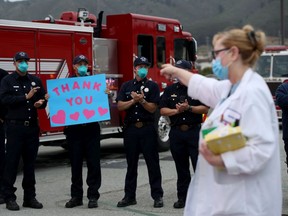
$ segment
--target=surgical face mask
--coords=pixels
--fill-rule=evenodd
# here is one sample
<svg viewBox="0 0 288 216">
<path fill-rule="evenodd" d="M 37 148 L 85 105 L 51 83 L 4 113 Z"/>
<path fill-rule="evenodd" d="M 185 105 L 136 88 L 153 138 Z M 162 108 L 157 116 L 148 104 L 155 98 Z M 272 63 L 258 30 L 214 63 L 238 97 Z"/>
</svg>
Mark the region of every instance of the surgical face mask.
<svg viewBox="0 0 288 216">
<path fill-rule="evenodd" d="M 26 73 L 28 69 L 28 64 L 24 61 L 23 61 L 19 63 L 17 67 L 18 67 L 19 71 L 23 73 Z"/>
<path fill-rule="evenodd" d="M 145 68 L 140 68 L 137 72 L 138 76 L 142 79 L 146 77 L 148 73 L 148 70 Z"/>
<path fill-rule="evenodd" d="M 85 76 L 87 72 L 87 67 L 83 65 L 82 65 L 78 67 L 77 70 L 79 75 L 81 76 Z"/>
<path fill-rule="evenodd" d="M 228 66 L 223 66 L 221 63 L 221 58 L 218 58 L 212 61 L 212 69 L 213 73 L 217 78 L 221 80 L 225 80 L 228 79 Z"/>
</svg>

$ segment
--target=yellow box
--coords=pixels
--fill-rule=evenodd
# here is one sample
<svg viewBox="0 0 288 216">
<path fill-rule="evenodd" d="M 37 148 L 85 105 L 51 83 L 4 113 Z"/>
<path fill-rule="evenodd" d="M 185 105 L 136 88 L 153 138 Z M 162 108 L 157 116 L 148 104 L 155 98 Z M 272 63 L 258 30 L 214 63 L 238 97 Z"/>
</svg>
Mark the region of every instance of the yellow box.
<svg viewBox="0 0 288 216">
<path fill-rule="evenodd" d="M 228 126 L 221 127 L 214 130 L 207 134 L 204 138 L 207 144 L 209 149 L 214 153 L 216 154 L 220 154 L 229 151 L 235 150 L 241 148 L 245 146 L 246 140 L 241 131 L 241 129 L 239 126 L 235 127 L 231 127 L 230 125 L 226 125 Z"/>
</svg>

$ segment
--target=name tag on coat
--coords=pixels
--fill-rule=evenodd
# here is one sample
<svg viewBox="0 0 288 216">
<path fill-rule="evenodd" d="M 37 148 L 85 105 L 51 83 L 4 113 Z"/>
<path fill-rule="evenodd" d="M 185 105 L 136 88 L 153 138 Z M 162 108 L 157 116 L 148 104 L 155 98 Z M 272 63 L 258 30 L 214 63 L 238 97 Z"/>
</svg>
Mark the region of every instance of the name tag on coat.
<svg viewBox="0 0 288 216">
<path fill-rule="evenodd" d="M 232 124 L 236 122 L 237 120 L 239 121 L 241 117 L 241 114 L 238 112 L 232 109 L 228 108 L 229 109 L 226 109 L 222 115 L 221 122 L 224 122 L 226 124 Z"/>
</svg>

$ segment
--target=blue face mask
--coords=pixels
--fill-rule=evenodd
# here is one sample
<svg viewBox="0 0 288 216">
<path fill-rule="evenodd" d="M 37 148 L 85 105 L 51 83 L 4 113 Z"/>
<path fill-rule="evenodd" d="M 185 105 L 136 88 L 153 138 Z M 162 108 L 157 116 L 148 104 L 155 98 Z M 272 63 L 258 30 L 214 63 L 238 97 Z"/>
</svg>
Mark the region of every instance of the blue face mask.
<svg viewBox="0 0 288 216">
<path fill-rule="evenodd" d="M 83 65 L 79 66 L 77 70 L 78 70 L 78 74 L 81 76 L 85 76 L 87 72 L 87 67 Z"/>
<path fill-rule="evenodd" d="M 212 69 L 213 73 L 217 78 L 221 80 L 225 80 L 228 79 L 228 66 L 224 66 L 221 64 L 221 60 L 222 59 L 218 58 L 212 61 Z"/>
<path fill-rule="evenodd" d="M 148 73 L 148 70 L 145 68 L 140 68 L 137 72 L 138 76 L 142 79 L 146 77 Z"/>
<path fill-rule="evenodd" d="M 19 63 L 18 66 L 19 71 L 23 73 L 26 73 L 28 69 L 28 64 L 24 61 L 23 61 Z"/>
</svg>

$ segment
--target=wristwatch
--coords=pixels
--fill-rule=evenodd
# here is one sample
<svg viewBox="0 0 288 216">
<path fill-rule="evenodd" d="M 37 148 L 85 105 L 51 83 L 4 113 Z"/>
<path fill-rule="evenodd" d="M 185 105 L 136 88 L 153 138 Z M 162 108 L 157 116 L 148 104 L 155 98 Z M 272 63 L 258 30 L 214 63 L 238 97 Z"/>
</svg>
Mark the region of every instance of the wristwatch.
<svg viewBox="0 0 288 216">
<path fill-rule="evenodd" d="M 192 106 L 189 105 L 188 111 L 191 112 L 192 112 Z"/>
</svg>

